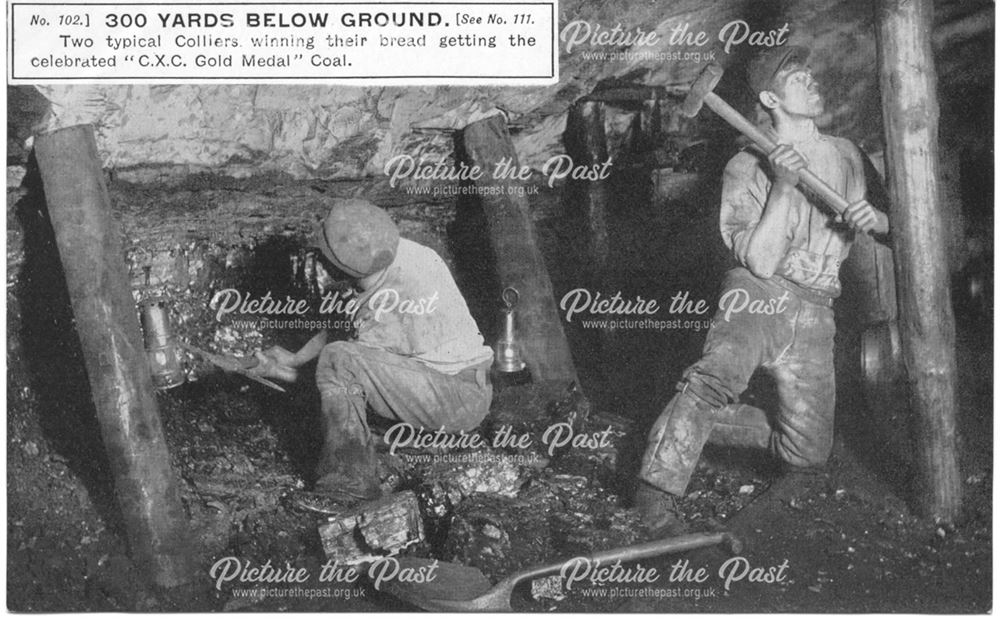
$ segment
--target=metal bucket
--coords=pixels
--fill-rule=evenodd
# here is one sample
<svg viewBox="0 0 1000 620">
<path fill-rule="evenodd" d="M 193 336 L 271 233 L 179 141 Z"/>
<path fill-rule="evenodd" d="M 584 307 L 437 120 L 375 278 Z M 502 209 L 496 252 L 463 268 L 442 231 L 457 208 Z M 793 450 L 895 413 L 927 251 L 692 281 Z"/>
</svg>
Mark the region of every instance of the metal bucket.
<svg viewBox="0 0 1000 620">
<path fill-rule="evenodd" d="M 144 336 L 144 343 L 154 387 L 163 390 L 175 387 L 185 382 L 186 376 L 181 366 L 169 319 L 169 312 L 166 299 L 161 298 L 153 298 L 140 303 L 140 315 Z"/>
</svg>

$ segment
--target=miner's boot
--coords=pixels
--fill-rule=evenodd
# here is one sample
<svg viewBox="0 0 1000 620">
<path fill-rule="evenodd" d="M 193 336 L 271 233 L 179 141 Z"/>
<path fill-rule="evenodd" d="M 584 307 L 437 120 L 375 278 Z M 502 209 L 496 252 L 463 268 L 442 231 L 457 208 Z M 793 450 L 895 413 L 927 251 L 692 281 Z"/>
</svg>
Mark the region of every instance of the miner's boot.
<svg viewBox="0 0 1000 620">
<path fill-rule="evenodd" d="M 640 472 L 641 483 L 636 494 L 635 503 L 644 523 L 648 529 L 669 535 L 671 531 L 684 531 L 684 525 L 677 507 L 677 498 L 683 496 L 702 450 L 712 431 L 717 409 L 693 393 L 688 384 L 683 384 L 681 391 L 676 394 L 653 425 L 648 437 L 647 449 L 643 457 Z"/>
<path fill-rule="evenodd" d="M 334 447 L 328 444 L 324 449 L 324 457 L 317 469 L 318 477 L 314 490 L 344 505 L 352 505 L 360 501 L 378 498 L 381 494 L 378 475 L 378 466 L 373 444 L 369 442 L 348 441 L 340 443 Z"/>
<path fill-rule="evenodd" d="M 325 440 L 317 470 L 316 492 L 347 505 L 379 497 L 381 493 L 378 474 L 378 465 L 371 433 L 365 420 L 365 400 L 362 392 L 357 389 L 348 389 L 346 394 L 334 392 L 323 394 L 322 407 Z"/>
<path fill-rule="evenodd" d="M 663 538 L 682 535 L 687 532 L 687 528 L 677 504 L 677 498 L 672 494 L 662 490 L 645 481 L 640 481 L 634 498 L 635 507 L 639 514 L 640 519 L 652 538 Z"/>
<path fill-rule="evenodd" d="M 676 394 L 653 425 L 648 437 L 647 448 L 643 456 L 640 472 L 640 478 L 658 488 L 677 496 L 683 496 L 696 466 L 703 448 L 712 432 L 718 409 L 693 393 L 686 384 L 682 391 Z"/>
</svg>

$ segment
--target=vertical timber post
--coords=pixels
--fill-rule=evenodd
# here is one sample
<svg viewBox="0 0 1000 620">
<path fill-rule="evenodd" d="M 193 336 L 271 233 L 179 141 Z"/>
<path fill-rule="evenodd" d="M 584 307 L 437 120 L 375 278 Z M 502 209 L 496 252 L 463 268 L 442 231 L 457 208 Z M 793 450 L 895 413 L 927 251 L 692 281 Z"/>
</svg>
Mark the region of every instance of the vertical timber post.
<svg viewBox="0 0 1000 620">
<path fill-rule="evenodd" d="M 937 79 L 933 61 L 931 42 L 933 1 L 929 0 L 880 0 L 877 10 L 877 35 L 882 103 L 887 145 L 887 172 L 892 208 L 893 235 L 898 287 L 900 335 L 904 359 L 911 384 L 911 399 L 915 412 L 920 484 L 920 509 L 927 517 L 952 522 L 959 514 L 962 487 L 957 457 L 955 327 L 949 288 L 948 259 L 939 188 Z"/>
<path fill-rule="evenodd" d="M 504 119 L 500 114 L 469 124 L 463 132 L 463 145 L 470 162 L 482 171 L 482 177 L 475 182 L 480 186 L 501 186 L 504 192 L 481 191 L 480 198 L 487 223 L 487 231 L 496 261 L 501 287 L 513 286 L 519 291 L 520 299 L 517 309 L 518 333 L 523 355 L 536 382 L 577 382 L 577 375 L 557 309 L 552 285 L 544 259 L 537 245 L 535 228 L 531 219 L 526 194 L 517 191 L 517 181 L 509 179 L 493 179 L 493 170 L 502 159 L 515 169 L 520 165 Z"/>
<path fill-rule="evenodd" d="M 590 101 L 578 101 L 569 110 L 567 122 L 567 149 L 574 163 L 591 167 L 604 163 L 608 158 L 608 148 L 605 127 L 605 107 L 602 102 Z M 572 181 L 582 185 L 580 196 L 582 206 L 578 211 L 584 219 L 588 238 L 588 250 L 593 272 L 600 284 L 605 276 L 610 252 L 607 219 L 608 189 L 606 180 Z"/>
<path fill-rule="evenodd" d="M 659 142 L 662 119 L 659 95 L 655 90 L 648 97 L 642 101 L 642 107 L 639 113 L 639 123 L 640 137 L 638 146 L 640 146 L 642 151 L 649 151 L 655 149 Z"/>
<path fill-rule="evenodd" d="M 586 251 L 583 257 L 591 267 L 587 282 L 590 289 L 602 292 L 609 291 L 611 252 L 608 216 L 610 189 L 607 179 L 591 180 L 568 180 L 562 196 L 575 223 L 574 229 L 581 237 Z M 583 98 L 575 102 L 569 109 L 563 143 L 574 165 L 582 165 L 594 170 L 608 160 L 609 153 L 605 122 L 606 103 Z M 608 329 L 584 330 L 588 350 L 591 346 L 601 356 L 602 378 L 605 391 L 623 383 L 619 373 L 622 366 L 613 362 L 617 357 L 621 334 Z"/>
<path fill-rule="evenodd" d="M 129 288 L 118 225 L 112 218 L 108 194 L 96 148 L 93 126 L 79 125 L 40 135 L 34 143 L 50 217 L 65 276 L 101 432 L 113 473 L 116 495 L 124 517 L 131 554 L 136 564 L 155 584 L 170 588 L 193 579 L 187 522 L 173 473 L 142 344 L 135 305 Z"/>
</svg>

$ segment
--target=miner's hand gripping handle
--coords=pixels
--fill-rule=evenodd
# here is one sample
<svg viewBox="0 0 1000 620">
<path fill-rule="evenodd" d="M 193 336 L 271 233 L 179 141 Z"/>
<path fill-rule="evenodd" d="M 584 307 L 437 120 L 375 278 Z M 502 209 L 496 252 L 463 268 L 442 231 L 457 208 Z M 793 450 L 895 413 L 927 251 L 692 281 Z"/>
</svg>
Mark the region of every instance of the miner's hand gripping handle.
<svg viewBox="0 0 1000 620">
<path fill-rule="evenodd" d="M 770 153 L 777 147 L 776 143 L 718 96 L 714 93 L 708 93 L 705 98 L 705 104 L 752 141 L 766 153 Z M 804 169 L 799 172 L 800 179 L 803 184 L 822 198 L 838 215 L 842 215 L 849 205 L 847 200 L 808 169 Z"/>
<path fill-rule="evenodd" d="M 247 368 L 248 372 L 266 377 L 270 377 L 288 382 L 295 382 L 297 379 L 297 373 L 295 368 L 282 365 L 276 362 L 264 352 L 256 352 L 254 357 L 257 363 Z"/>
<path fill-rule="evenodd" d="M 770 153 L 777 147 L 776 143 L 716 94 L 712 90 L 721 78 L 723 71 L 721 67 L 715 64 L 709 64 L 696 81 L 683 106 L 684 113 L 690 116 L 696 115 L 703 102 L 731 125 L 747 137 L 766 153 Z M 847 200 L 808 169 L 804 169 L 799 172 L 800 182 L 815 193 L 835 211 L 836 215 L 841 216 L 850 204 Z"/>
<path fill-rule="evenodd" d="M 259 351 L 255 353 L 255 363 L 251 362 L 249 369 L 252 373 L 271 377 L 289 382 L 295 382 L 298 376 L 297 369 L 303 365 L 317 358 L 326 344 L 328 337 L 326 330 L 322 330 L 315 335 L 297 352 L 293 354 L 282 347 L 276 345 L 265 351 Z"/>
</svg>

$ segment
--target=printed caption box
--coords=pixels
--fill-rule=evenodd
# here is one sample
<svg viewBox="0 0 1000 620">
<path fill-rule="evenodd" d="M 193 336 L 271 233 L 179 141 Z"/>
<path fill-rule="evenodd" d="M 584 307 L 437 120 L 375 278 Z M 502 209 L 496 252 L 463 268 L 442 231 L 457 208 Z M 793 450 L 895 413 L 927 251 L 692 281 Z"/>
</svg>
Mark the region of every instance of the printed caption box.
<svg viewBox="0 0 1000 620">
<path fill-rule="evenodd" d="M 558 79 L 555 37 L 555 2 L 508 3 L 417 3 L 351 3 L 65 4 L 17 3 L 9 6 L 9 36 L 11 40 L 10 82 L 16 84 L 47 82 L 209 82 L 276 81 L 280 82 L 376 80 L 408 85 L 443 80 L 460 83 L 550 84 Z"/>
</svg>

